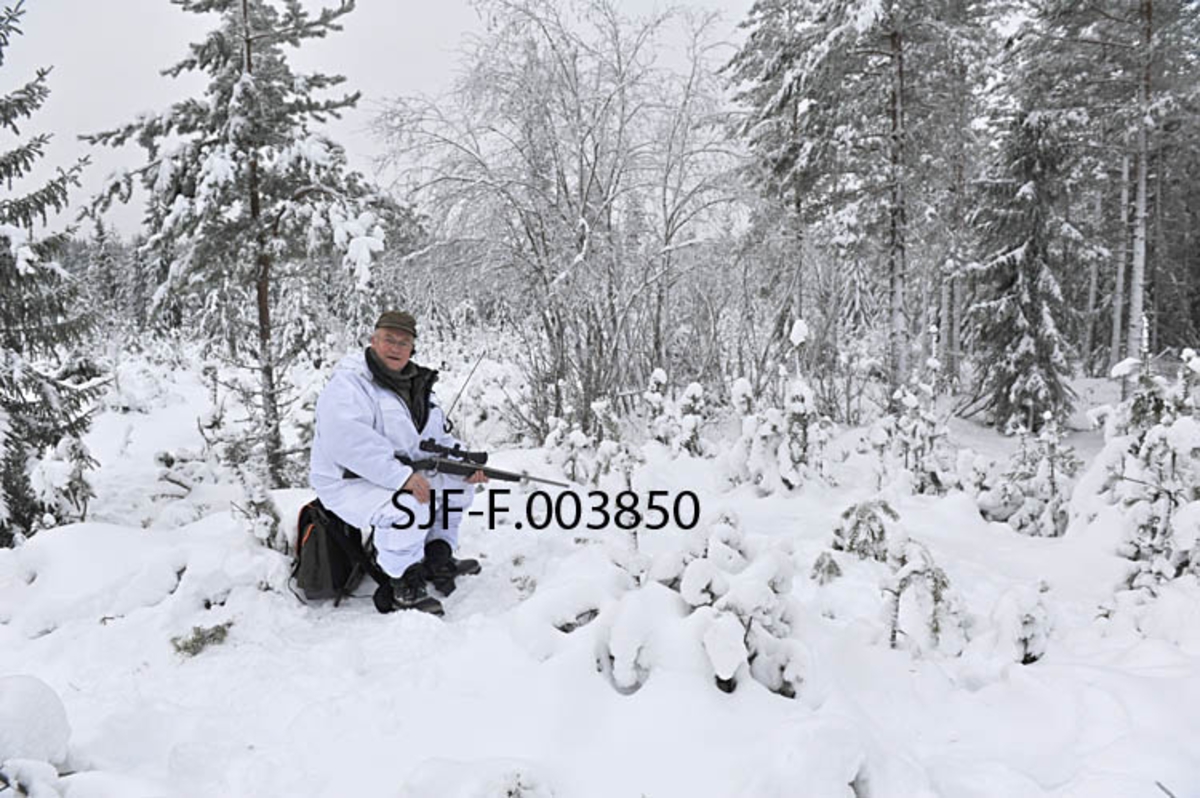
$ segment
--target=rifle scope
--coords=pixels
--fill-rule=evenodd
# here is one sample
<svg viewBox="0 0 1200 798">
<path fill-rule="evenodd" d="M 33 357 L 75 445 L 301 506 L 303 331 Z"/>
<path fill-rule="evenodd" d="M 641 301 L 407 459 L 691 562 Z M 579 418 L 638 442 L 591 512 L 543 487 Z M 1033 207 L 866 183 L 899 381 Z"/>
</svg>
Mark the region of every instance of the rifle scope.
<svg viewBox="0 0 1200 798">
<path fill-rule="evenodd" d="M 420 442 L 419 446 L 420 450 L 478 465 L 486 465 L 488 458 L 488 452 L 463 450 L 459 446 L 449 447 L 439 444 L 432 439 L 425 439 Z"/>
</svg>

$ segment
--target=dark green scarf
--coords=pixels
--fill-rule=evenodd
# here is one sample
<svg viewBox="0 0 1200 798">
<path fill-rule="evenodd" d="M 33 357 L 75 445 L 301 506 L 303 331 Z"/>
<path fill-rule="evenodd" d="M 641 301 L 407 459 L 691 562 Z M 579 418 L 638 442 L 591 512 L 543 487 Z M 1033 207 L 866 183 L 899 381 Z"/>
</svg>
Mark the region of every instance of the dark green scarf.
<svg viewBox="0 0 1200 798">
<path fill-rule="evenodd" d="M 403 369 L 398 372 L 388 368 L 378 357 L 371 348 L 366 347 L 366 360 L 370 371 L 375 381 L 397 395 L 409 410 L 418 434 L 422 431 L 429 417 L 432 388 L 438 377 L 438 372 L 418 365 L 410 360 Z"/>
</svg>

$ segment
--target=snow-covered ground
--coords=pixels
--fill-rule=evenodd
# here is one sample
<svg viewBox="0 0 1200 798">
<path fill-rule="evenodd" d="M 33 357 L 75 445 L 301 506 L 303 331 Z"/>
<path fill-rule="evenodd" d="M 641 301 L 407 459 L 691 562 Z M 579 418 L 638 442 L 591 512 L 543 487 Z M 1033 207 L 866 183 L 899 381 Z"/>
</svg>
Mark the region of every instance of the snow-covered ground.
<svg viewBox="0 0 1200 798">
<path fill-rule="evenodd" d="M 464 552 L 481 558 L 485 569 L 448 598 L 445 620 L 414 613 L 376 614 L 366 586 L 341 606 L 303 604 L 285 588 L 289 562 L 245 533 L 228 507 L 237 491 L 194 468 L 189 489 L 160 480 L 156 452 L 202 447 L 195 419 L 207 410 L 206 388 L 194 374 L 179 372 L 167 379 L 144 375 L 143 411 L 98 415 L 87 443 L 99 462 L 91 522 L 44 531 L 16 549 L 0 551 L 0 764 L 43 795 L 94 798 L 169 796 L 555 796 L 559 798 L 788 796 L 882 798 L 1151 798 L 1200 796 L 1200 588 L 1184 579 L 1141 615 L 1103 614 L 1126 567 L 1115 553 L 1120 518 L 1115 508 L 1077 508 L 1066 537 L 1036 539 L 984 520 L 969 495 L 916 496 L 884 491 L 900 518 L 895 527 L 926 547 L 955 590 L 967 642 L 961 653 L 916 645 L 889 647 L 885 565 L 829 550 L 842 510 L 875 495 L 875 486 L 852 453 L 842 459 L 836 487 L 812 483 L 789 495 L 758 496 L 747 486 L 727 488 L 718 459 L 675 458 L 651 443 L 634 478 L 635 490 L 695 491 L 704 516 L 693 532 L 517 530 L 511 514 L 493 530 L 476 517 L 464 522 Z M 754 616 L 790 690 L 747 668 L 736 619 Z M 998 457 L 1012 444 L 969 422 L 955 421 L 951 442 Z M 1042 657 L 1026 665 L 1014 647 L 1021 622 L 1033 617 Z M 538 451 L 497 452 L 497 465 L 552 471 Z M 219 637 L 192 657 L 176 648 L 199 627 Z M 842 575 L 822 585 L 811 573 L 824 552 L 839 565 Z M 1100 449 L 1098 432 L 1075 432 L 1071 442 L 1088 458 Z M 276 494 L 285 518 L 293 519 L 307 491 Z M 736 690 L 718 690 L 716 678 L 731 674 Z"/>
</svg>

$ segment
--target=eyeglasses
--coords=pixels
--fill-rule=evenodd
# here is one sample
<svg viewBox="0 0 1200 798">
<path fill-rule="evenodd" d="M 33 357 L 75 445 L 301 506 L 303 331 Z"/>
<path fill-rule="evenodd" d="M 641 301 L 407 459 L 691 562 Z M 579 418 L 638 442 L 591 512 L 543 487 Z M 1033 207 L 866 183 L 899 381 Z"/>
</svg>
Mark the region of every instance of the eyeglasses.
<svg viewBox="0 0 1200 798">
<path fill-rule="evenodd" d="M 383 335 L 380 339 L 381 343 L 391 348 L 399 348 L 410 349 L 414 346 L 414 342 L 408 339 L 400 338 L 388 335 Z"/>
</svg>

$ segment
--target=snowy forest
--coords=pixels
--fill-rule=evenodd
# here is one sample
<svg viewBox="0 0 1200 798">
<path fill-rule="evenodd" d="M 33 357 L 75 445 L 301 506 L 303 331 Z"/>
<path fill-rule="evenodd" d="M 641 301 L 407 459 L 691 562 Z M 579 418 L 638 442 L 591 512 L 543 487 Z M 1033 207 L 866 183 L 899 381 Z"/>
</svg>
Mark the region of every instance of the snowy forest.
<svg viewBox="0 0 1200 798">
<path fill-rule="evenodd" d="M 1200 2 L 1179 0 L 753 0 L 736 19 L 698 3 L 644 10 L 619 0 L 474 0 L 480 27 L 457 43 L 455 76 L 440 93 L 366 97 L 330 63 L 311 73 L 293 65 L 298 53 L 340 35 L 361 8 L 287 0 L 169 0 L 203 32 L 161 72 L 181 86 L 174 102 L 96 129 L 43 129 L 38 114 L 56 87 L 52 65 L 18 74 L 5 57 L 59 34 L 20 0 L 0 10 L 0 757 L 0 796 L 729 796 L 1135 798 L 1200 796 Z M 302 602 L 288 584 L 308 482 L 316 402 L 340 358 L 363 348 L 382 310 L 411 311 L 421 330 L 414 359 L 440 371 L 437 393 L 458 438 L 507 469 L 569 481 L 575 493 L 696 496 L 696 520 L 593 527 L 465 519 L 462 546 L 484 565 L 446 600 L 446 618 L 374 613 L 367 588 L 341 602 Z M 330 123 L 369 107 L 372 167 L 356 167 Z M 84 188 L 93 157 L 116 150 L 129 165 Z M 78 141 L 77 161 L 49 163 L 51 137 Z M 507 503 L 530 508 L 539 485 L 520 483 Z M 132 207 L 140 223 L 124 230 L 114 214 Z"/>
</svg>

